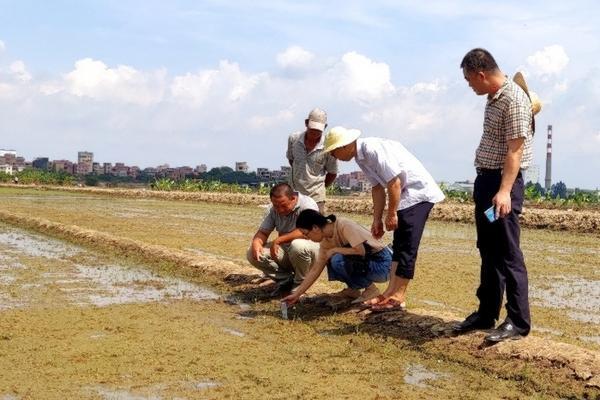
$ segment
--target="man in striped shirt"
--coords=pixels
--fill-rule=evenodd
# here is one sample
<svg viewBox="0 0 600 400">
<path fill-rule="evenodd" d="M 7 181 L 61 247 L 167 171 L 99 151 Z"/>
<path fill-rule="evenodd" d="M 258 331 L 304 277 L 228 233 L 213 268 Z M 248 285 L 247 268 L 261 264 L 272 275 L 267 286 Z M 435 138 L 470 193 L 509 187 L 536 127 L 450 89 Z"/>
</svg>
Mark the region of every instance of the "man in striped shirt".
<svg viewBox="0 0 600 400">
<path fill-rule="evenodd" d="M 458 334 L 472 330 L 493 328 L 498 317 L 506 289 L 507 319 L 485 337 L 487 341 L 496 342 L 508 339 L 519 339 L 530 332 L 530 313 L 528 297 L 528 279 L 520 244 L 520 229 L 518 216 L 522 209 L 524 190 L 522 170 L 528 167 L 532 160 L 533 118 L 531 104 L 528 94 L 502 73 L 492 55 L 487 50 L 476 48 L 467 53 L 461 62 L 464 78 L 477 95 L 487 95 L 482 138 L 474 156 L 477 175 L 474 188 L 475 216 L 477 232 L 477 243 L 481 258 L 481 282 L 476 294 L 480 301 L 479 309 L 453 328 Z M 484 212 L 493 206 L 489 216 Z"/>
</svg>

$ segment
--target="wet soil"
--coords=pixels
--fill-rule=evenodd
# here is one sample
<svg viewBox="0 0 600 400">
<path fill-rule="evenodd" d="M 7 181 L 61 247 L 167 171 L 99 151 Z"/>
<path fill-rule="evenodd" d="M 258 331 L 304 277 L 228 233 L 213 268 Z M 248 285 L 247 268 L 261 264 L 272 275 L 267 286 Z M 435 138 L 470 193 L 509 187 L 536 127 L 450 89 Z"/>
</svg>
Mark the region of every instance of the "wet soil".
<svg viewBox="0 0 600 400">
<path fill-rule="evenodd" d="M 109 202 L 97 195 L 46 199 L 42 196 L 4 199 L 0 190 L 0 219 L 81 244 L 79 248 L 42 236 L 23 240 L 24 233 L 8 226 L 0 234 L 0 301 L 0 331 L 7 339 L 0 340 L 0 371 L 9 371 L 0 381 L 0 397 L 37 398 L 93 398 L 400 398 L 595 398 L 600 396 L 597 387 L 600 324 L 580 316 L 594 317 L 600 255 L 596 240 L 586 235 L 525 230 L 523 246 L 529 264 L 535 329 L 528 339 L 491 347 L 482 346 L 483 332 L 454 338 L 448 328 L 476 305 L 473 293 L 478 279 L 478 259 L 472 226 L 430 221 L 424 236 L 415 282 L 411 283 L 408 312 L 373 314 L 330 300 L 326 294 L 340 287 L 321 279 L 309 298 L 290 312 L 291 321 L 280 320 L 278 302 L 269 297 L 270 286 L 254 284 L 255 272 L 243 262 L 244 252 L 263 212 L 263 208 L 133 199 L 113 199 Z M 186 285 L 210 284 L 222 294 L 224 301 L 194 299 Z M 170 295 L 131 294 L 130 289 L 145 293 L 172 287 Z M 82 354 L 82 370 L 67 355 Z M 99 249 L 114 256 L 101 256 L 88 249 Z M 366 225 L 368 216 L 351 215 Z M 577 293 L 590 293 L 592 304 Z M 93 295 L 100 293 L 103 301 L 95 303 Z M 567 298 L 556 302 L 555 293 Z M 191 361 L 190 348 L 198 358 Z M 9 365 L 24 366 L 10 371 Z"/>
</svg>

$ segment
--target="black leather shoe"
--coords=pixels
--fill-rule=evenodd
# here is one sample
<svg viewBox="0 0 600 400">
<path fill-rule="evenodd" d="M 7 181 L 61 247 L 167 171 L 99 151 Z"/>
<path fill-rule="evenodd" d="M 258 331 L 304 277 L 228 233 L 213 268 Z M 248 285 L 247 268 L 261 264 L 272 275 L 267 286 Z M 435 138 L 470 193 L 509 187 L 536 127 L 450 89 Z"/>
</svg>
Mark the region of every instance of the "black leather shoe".
<svg viewBox="0 0 600 400">
<path fill-rule="evenodd" d="M 506 340 L 517 340 L 522 338 L 523 336 L 517 331 L 512 323 L 506 321 L 501 324 L 489 334 L 485 338 L 486 341 L 491 342 L 500 342 Z"/>
<path fill-rule="evenodd" d="M 464 333 L 475 330 L 482 330 L 489 329 L 494 327 L 494 321 L 492 320 L 483 319 L 478 312 L 475 312 L 470 315 L 462 322 L 453 326 L 452 328 L 455 333 Z"/>
<path fill-rule="evenodd" d="M 277 287 L 270 293 L 270 297 L 281 297 L 289 295 L 292 289 L 294 284 L 293 279 L 288 279 L 278 283 Z"/>
</svg>

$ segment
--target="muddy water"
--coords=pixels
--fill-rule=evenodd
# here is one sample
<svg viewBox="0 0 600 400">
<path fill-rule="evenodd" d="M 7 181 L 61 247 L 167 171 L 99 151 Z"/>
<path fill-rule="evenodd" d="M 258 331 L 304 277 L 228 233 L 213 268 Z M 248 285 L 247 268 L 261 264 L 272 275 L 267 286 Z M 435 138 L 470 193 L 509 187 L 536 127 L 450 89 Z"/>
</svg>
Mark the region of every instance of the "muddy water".
<svg viewBox="0 0 600 400">
<path fill-rule="evenodd" d="M 431 371 L 422 365 L 418 364 L 411 364 L 407 366 L 404 378 L 405 383 L 421 388 L 426 388 L 432 382 L 441 378 L 448 378 L 448 374 Z"/>
<path fill-rule="evenodd" d="M 83 248 L 19 230 L 0 224 L 0 309 L 7 309 L 47 305 L 45 299 L 44 293 L 53 292 L 65 303 L 83 306 L 92 305 L 101 307 L 117 304 L 153 302 L 184 299 L 197 301 L 218 298 L 217 294 L 203 287 L 169 276 L 160 276 L 141 267 L 109 263 Z"/>
<path fill-rule="evenodd" d="M 574 320 L 596 324 L 600 324 L 600 280 L 586 280 L 574 277 L 555 276 L 542 280 L 538 279 L 538 282 L 531 285 L 530 290 L 530 295 L 533 304 L 539 306 L 566 310 L 566 315 Z"/>
</svg>

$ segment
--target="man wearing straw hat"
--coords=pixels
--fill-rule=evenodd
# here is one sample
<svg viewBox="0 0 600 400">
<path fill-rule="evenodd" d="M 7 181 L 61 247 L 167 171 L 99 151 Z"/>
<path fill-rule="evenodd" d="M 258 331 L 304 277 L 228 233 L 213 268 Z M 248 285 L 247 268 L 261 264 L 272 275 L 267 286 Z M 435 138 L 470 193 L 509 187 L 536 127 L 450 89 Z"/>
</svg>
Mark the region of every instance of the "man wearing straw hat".
<svg viewBox="0 0 600 400">
<path fill-rule="evenodd" d="M 413 278 L 418 250 L 425 224 L 434 203 L 444 200 L 444 195 L 430 174 L 416 158 L 399 142 L 378 138 L 360 138 L 360 130 L 335 127 L 330 130 L 325 140 L 325 150 L 338 160 L 349 161 L 354 158 L 356 162 L 372 184 L 372 194 L 374 210 L 371 232 L 376 239 L 382 238 L 385 229 L 393 232 L 393 251 L 390 282 L 384 293 L 366 302 L 374 312 L 401 310 L 405 308 L 406 291 L 409 283 Z M 384 222 L 384 211 L 387 201 L 387 211 Z"/>
<path fill-rule="evenodd" d="M 320 213 L 325 213 L 325 204 L 326 188 L 334 182 L 337 175 L 337 161 L 328 154 L 323 152 L 323 143 L 322 134 L 327 126 L 327 113 L 318 107 L 310 111 L 305 121 L 306 131 L 292 133 L 288 139 L 288 146 L 286 154 L 292 170 L 289 179 L 289 184 L 295 190 L 310 197 L 318 203 Z"/>
<path fill-rule="evenodd" d="M 528 296 L 528 278 L 520 243 L 520 227 L 518 217 L 522 209 L 524 193 L 524 185 L 521 171 L 529 166 L 532 160 L 532 144 L 534 129 L 533 115 L 541 110 L 541 104 L 535 95 L 529 91 L 521 74 L 517 74 L 514 82 L 502 73 L 493 57 L 487 50 L 477 48 L 468 52 L 461 62 L 464 78 L 477 95 L 487 95 L 482 138 L 474 156 L 477 175 L 474 186 L 475 217 L 477 233 L 477 244 L 481 258 L 480 286 L 477 291 L 480 308 L 454 327 L 454 332 L 461 333 L 482 329 L 493 328 L 498 318 L 505 290 L 507 318 L 486 336 L 486 341 L 497 342 L 509 339 L 518 339 L 528 334 L 531 326 Z"/>
</svg>

